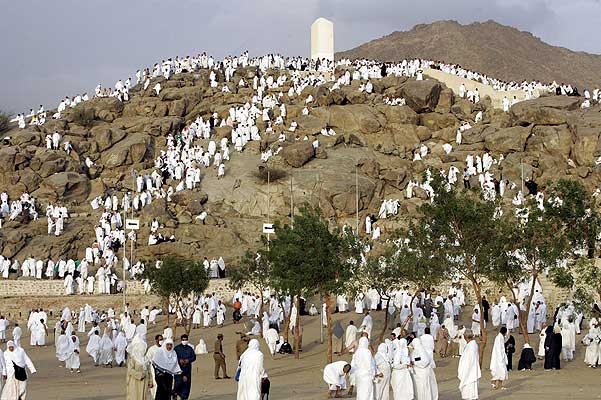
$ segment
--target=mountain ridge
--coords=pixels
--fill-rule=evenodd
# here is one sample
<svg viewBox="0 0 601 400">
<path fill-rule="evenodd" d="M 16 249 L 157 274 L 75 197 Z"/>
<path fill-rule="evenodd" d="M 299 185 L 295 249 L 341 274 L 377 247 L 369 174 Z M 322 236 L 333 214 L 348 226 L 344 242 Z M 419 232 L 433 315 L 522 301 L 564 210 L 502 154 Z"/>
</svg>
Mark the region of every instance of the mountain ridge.
<svg viewBox="0 0 601 400">
<path fill-rule="evenodd" d="M 490 20 L 463 25 L 453 20 L 442 20 L 427 24 L 420 24 L 407 31 L 395 31 L 383 37 L 369 41 L 354 48 L 336 53 L 336 58 L 348 58 L 353 59 L 366 58 L 392 62 L 412 58 L 423 58 L 461 65 L 462 67 L 486 74 L 491 77 L 507 81 L 537 80 L 547 83 L 553 81 L 575 85 L 582 91 L 585 87 L 591 90 L 601 85 L 601 55 L 551 45 L 531 33 Z"/>
</svg>

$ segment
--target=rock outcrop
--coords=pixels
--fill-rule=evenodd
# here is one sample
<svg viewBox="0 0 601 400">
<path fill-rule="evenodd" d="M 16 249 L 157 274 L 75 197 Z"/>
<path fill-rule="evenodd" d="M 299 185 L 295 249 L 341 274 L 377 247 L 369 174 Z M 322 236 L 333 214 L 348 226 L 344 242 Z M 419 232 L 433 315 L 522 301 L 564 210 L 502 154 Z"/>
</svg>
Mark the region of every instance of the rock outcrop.
<svg viewBox="0 0 601 400">
<path fill-rule="evenodd" d="M 149 260 L 169 253 L 195 258 L 224 256 L 231 263 L 248 248 L 257 245 L 266 216 L 288 222 L 292 205 L 296 209 L 306 202 L 318 205 L 332 222 L 354 226 L 357 213 L 361 222 L 368 215 L 377 215 L 383 199 L 400 199 L 400 216 L 413 215 L 427 194 L 416 187 L 413 200 L 404 198 L 408 181 L 421 182 L 425 170 L 448 172 L 451 165 L 463 170 L 467 156 L 489 153 L 496 159 L 504 158 L 491 169 L 495 176 L 518 182 L 522 174 L 536 180 L 542 189 L 549 182 L 561 177 L 580 179 L 591 191 L 601 185 L 601 166 L 596 162 L 601 155 L 601 106 L 580 110 L 578 98 L 553 96 L 517 103 L 507 114 L 491 107 L 484 98 L 481 104 L 471 104 L 434 79 L 419 80 L 391 77 L 374 81 L 374 94 L 360 93 L 357 83 L 330 91 L 328 85 L 306 88 L 302 96 L 284 97 L 288 112 L 285 125 L 275 125 L 273 134 L 265 135 L 265 124 L 260 119 L 256 122 L 262 134 L 261 142 L 249 142 L 242 153 L 233 150 L 223 179 L 218 180 L 215 168 L 203 169 L 201 183 L 195 190 L 173 193 L 170 202 L 156 198 L 136 215 L 141 222 L 135 258 Z M 163 89 L 158 97 L 150 90 L 133 87 L 131 100 L 124 104 L 115 99 L 95 99 L 68 110 L 60 121 L 50 120 L 44 126 L 10 130 L 11 144 L 0 147 L 0 187 L 12 200 L 29 191 L 37 200 L 41 216 L 47 203 L 66 204 L 71 214 L 62 237 L 47 236 L 44 217 L 32 222 L 6 221 L 0 231 L 1 254 L 6 257 L 81 258 L 94 240 L 94 231 L 102 210 L 93 211 L 89 203 L 95 196 L 136 191 L 132 174 L 152 173 L 155 159 L 166 147 L 166 138 L 200 116 L 207 120 L 213 113 L 227 119 L 230 106 L 241 106 L 251 101 L 252 90 L 230 85 L 232 94 L 208 87 L 208 72 L 177 74 L 168 81 L 160 79 Z M 150 222 L 156 217 L 164 235 L 175 235 L 176 242 L 146 247 Z M 45 149 L 44 135 L 57 131 L 73 145 L 72 153 Z M 385 235 L 401 225 L 402 217 L 378 221 Z M 384 106 L 384 95 L 406 98 L 406 106 Z M 462 145 L 455 144 L 456 131 L 465 120 L 474 126 L 463 133 Z M 231 137 L 231 126 L 214 128 L 214 138 Z M 420 161 L 413 161 L 414 152 L 422 145 L 428 146 L 428 154 Z M 252 79 L 253 70 L 239 68 L 234 79 Z M 301 114 L 307 94 L 313 94 L 308 116 Z M 275 155 L 266 163 L 260 161 L 260 153 L 270 148 Z M 272 170 L 269 187 L 258 166 Z M 324 136 L 319 133 L 325 127 L 335 130 L 336 136 Z M 483 111 L 483 122 L 474 125 L 476 112 Z M 299 124 L 295 133 L 286 128 L 293 120 Z M 272 93 L 288 93 L 286 84 Z M 175 187 L 178 183 L 166 178 L 165 185 Z M 447 143 L 453 147 L 448 155 L 442 146 Z M 84 163 L 87 157 L 95 164 L 89 168 Z M 515 190 L 508 189 L 505 196 L 515 196 Z M 207 140 L 197 141 L 206 149 Z M 316 151 L 312 144 L 316 139 L 319 144 Z M 280 114 L 275 108 L 273 118 Z"/>
</svg>

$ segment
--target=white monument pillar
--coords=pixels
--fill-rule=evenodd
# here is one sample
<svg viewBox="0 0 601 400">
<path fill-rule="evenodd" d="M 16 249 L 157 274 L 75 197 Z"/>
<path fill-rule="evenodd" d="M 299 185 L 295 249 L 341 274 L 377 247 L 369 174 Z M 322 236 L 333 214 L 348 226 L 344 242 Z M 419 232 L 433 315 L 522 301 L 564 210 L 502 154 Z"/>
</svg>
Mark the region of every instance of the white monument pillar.
<svg viewBox="0 0 601 400">
<path fill-rule="evenodd" d="M 334 38 L 333 23 L 325 18 L 318 18 L 311 26 L 311 60 L 323 59 L 334 60 Z"/>
</svg>

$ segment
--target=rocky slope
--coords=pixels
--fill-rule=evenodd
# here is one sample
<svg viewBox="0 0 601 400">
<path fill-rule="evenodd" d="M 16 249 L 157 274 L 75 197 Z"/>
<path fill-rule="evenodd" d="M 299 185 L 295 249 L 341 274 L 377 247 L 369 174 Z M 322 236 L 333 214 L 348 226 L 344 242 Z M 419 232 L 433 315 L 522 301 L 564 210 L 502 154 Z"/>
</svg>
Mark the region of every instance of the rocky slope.
<svg viewBox="0 0 601 400">
<path fill-rule="evenodd" d="M 550 45 L 529 33 L 491 21 L 462 25 L 454 21 L 440 21 L 430 24 L 418 25 L 408 31 L 397 31 L 349 50 L 337 53 L 337 57 L 378 59 L 384 61 L 394 61 L 413 58 L 423 58 L 459 64 L 466 68 L 487 74 L 491 77 L 508 81 L 537 80 L 545 82 L 571 83 L 581 89 L 586 88 L 593 89 L 601 86 L 601 55 L 588 54 Z"/>
<path fill-rule="evenodd" d="M 355 183 L 357 177 L 361 227 L 367 214 L 376 214 L 383 199 L 402 199 L 399 217 L 379 221 L 384 236 L 398 226 L 403 216 L 414 212 L 425 197 L 423 190 L 415 189 L 416 197 L 406 200 L 404 190 L 410 179 L 421 181 L 421 176 L 428 167 L 435 171 L 455 165 L 463 172 L 467 154 L 480 155 L 487 151 L 497 159 L 503 153 L 505 160 L 492 168 L 496 175 L 519 183 L 522 162 L 525 176 L 532 177 L 544 188 L 544 183 L 565 176 L 583 180 L 590 190 L 601 185 L 601 166 L 594 163 L 601 154 L 601 107 L 580 111 L 578 97 L 546 97 L 517 104 L 507 114 L 491 107 L 488 97 L 476 105 L 455 97 L 452 91 L 433 79 L 421 81 L 405 78 L 388 77 L 374 82 L 374 93 L 369 95 L 358 92 L 358 83 L 331 92 L 325 87 L 307 87 L 301 96 L 289 100 L 285 94 L 283 100 L 288 106 L 288 121 L 296 120 L 300 126 L 294 134 L 287 132 L 287 142 L 277 142 L 281 126 L 258 142 L 250 142 L 241 154 L 233 150 L 224 179 L 218 181 L 215 168 L 204 169 L 200 189 L 174 194 L 171 204 L 157 199 L 139 213 L 142 225 L 135 259 L 151 260 L 165 254 L 178 254 L 189 257 L 224 257 L 228 263 L 256 244 L 269 211 L 271 218 L 289 219 L 292 201 L 296 209 L 304 202 L 318 203 L 333 223 L 355 225 Z M 102 193 L 134 191 L 131 171 L 152 171 L 154 158 L 165 146 L 165 135 L 176 132 L 199 115 L 206 119 L 213 111 L 226 118 L 230 106 L 243 104 L 250 100 L 251 90 L 231 85 L 232 93 L 226 94 L 209 87 L 207 70 L 194 74 L 181 74 L 161 83 L 163 89 L 158 97 L 152 92 L 134 89 L 131 101 L 123 104 L 114 99 L 94 99 L 66 112 L 62 120 L 47 122 L 44 126 L 8 131 L 12 144 L 0 146 L 0 189 L 14 199 L 27 191 L 39 200 L 41 215 L 48 201 L 67 204 L 71 216 L 61 237 L 47 236 L 45 217 L 25 225 L 15 221 L 4 223 L 0 233 L 1 255 L 22 260 L 30 255 L 43 259 L 63 257 L 81 258 L 94 239 L 93 229 L 101 214 L 100 210 L 92 211 L 89 202 Z M 280 154 L 271 158 L 267 165 L 284 177 L 268 185 L 259 176 L 261 149 L 274 148 L 284 147 Z M 150 223 L 155 216 L 165 226 L 164 233 L 176 235 L 177 242 L 146 247 Z M 45 149 L 44 136 L 56 130 L 72 143 L 75 150 L 70 154 Z M 454 143 L 456 131 L 462 121 L 472 121 L 479 110 L 484 111 L 484 121 L 464 133 L 461 146 Z M 431 150 L 423 161 L 412 162 L 412 151 L 424 142 Z M 383 104 L 383 95 L 406 98 L 407 106 L 388 106 Z M 76 116 L 80 107 L 94 115 L 92 122 L 83 127 Z M 315 153 L 309 142 L 296 139 L 319 134 L 320 148 Z M 308 93 L 315 98 L 309 115 L 302 117 L 301 112 Z M 251 80 L 253 69 L 237 69 L 236 76 Z M 332 137 L 321 136 L 318 131 L 327 125 L 338 133 Z M 229 136 L 231 127 L 215 129 L 214 137 Z M 210 215 L 204 225 L 194 218 L 204 210 Z M 82 163 L 89 156 L 96 164 L 89 171 Z M 443 143 L 452 143 L 453 151 L 447 155 L 442 148 Z M 514 197 L 516 190 L 507 190 L 506 197 Z M 277 90 L 287 94 L 288 86 Z"/>
</svg>

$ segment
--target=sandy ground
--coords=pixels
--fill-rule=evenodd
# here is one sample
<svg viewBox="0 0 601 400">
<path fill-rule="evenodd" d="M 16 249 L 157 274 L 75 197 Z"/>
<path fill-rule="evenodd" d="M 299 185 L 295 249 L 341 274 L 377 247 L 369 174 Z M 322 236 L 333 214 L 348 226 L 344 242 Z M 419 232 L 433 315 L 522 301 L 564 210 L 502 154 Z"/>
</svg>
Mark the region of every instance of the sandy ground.
<svg viewBox="0 0 601 400">
<path fill-rule="evenodd" d="M 82 341 L 82 374 L 72 374 L 60 366 L 54 355 L 54 347 L 30 348 L 28 336 L 23 339 L 24 347 L 38 369 L 38 373 L 29 379 L 28 400 L 60 399 L 65 400 L 104 400 L 125 398 L 126 369 L 122 368 L 109 368 L 93 367 L 91 360 L 85 352 L 86 339 Z M 489 330 L 489 341 L 483 366 L 483 378 L 480 385 L 481 399 L 594 399 L 601 398 L 600 386 L 601 370 L 590 369 L 583 364 L 584 348 L 578 344 L 575 361 L 563 364 L 561 371 L 544 371 L 541 362 L 537 362 L 531 372 L 511 372 L 506 391 L 493 391 L 489 384 L 490 373 L 488 367 L 491 345 L 496 332 Z M 275 359 L 265 355 L 265 367 L 271 379 L 271 399 L 288 399 L 305 400 L 326 398 L 326 387 L 322 380 L 323 367 L 326 361 L 326 344 L 320 344 L 319 317 L 303 317 L 304 335 L 304 345 L 300 360 L 294 360 L 292 356 L 276 355 Z M 213 380 L 213 356 L 209 354 L 198 359 L 193 368 L 192 399 L 199 400 L 236 399 L 236 384 L 234 380 Z M 242 330 L 240 325 L 234 325 L 230 321 L 222 328 L 197 329 L 192 331 L 191 342 L 196 345 L 201 336 L 206 340 L 210 353 L 217 333 L 225 334 L 224 349 L 227 356 L 227 368 L 230 376 L 234 376 L 237 363 L 235 352 L 236 331 Z M 441 400 L 460 399 L 456 374 L 458 359 L 437 359 L 436 375 Z M 361 316 L 354 313 L 333 314 L 333 320 L 342 320 L 344 327 L 349 320 L 361 321 Z M 377 311 L 374 315 L 375 322 L 374 333 L 380 333 L 384 314 Z M 165 322 L 164 316 L 157 326 L 150 330 L 149 338 L 162 329 Z M 521 336 L 514 334 L 518 343 L 518 352 L 513 359 L 516 366 L 522 341 Z M 538 335 L 534 335 L 533 348 L 538 349 Z M 265 344 L 261 339 L 263 353 L 268 354 Z M 52 332 L 47 341 L 53 343 Z M 184 329 L 178 328 L 177 337 Z M 341 359 L 334 355 L 334 360 Z M 139 298 L 135 303 L 142 302 Z"/>
</svg>

